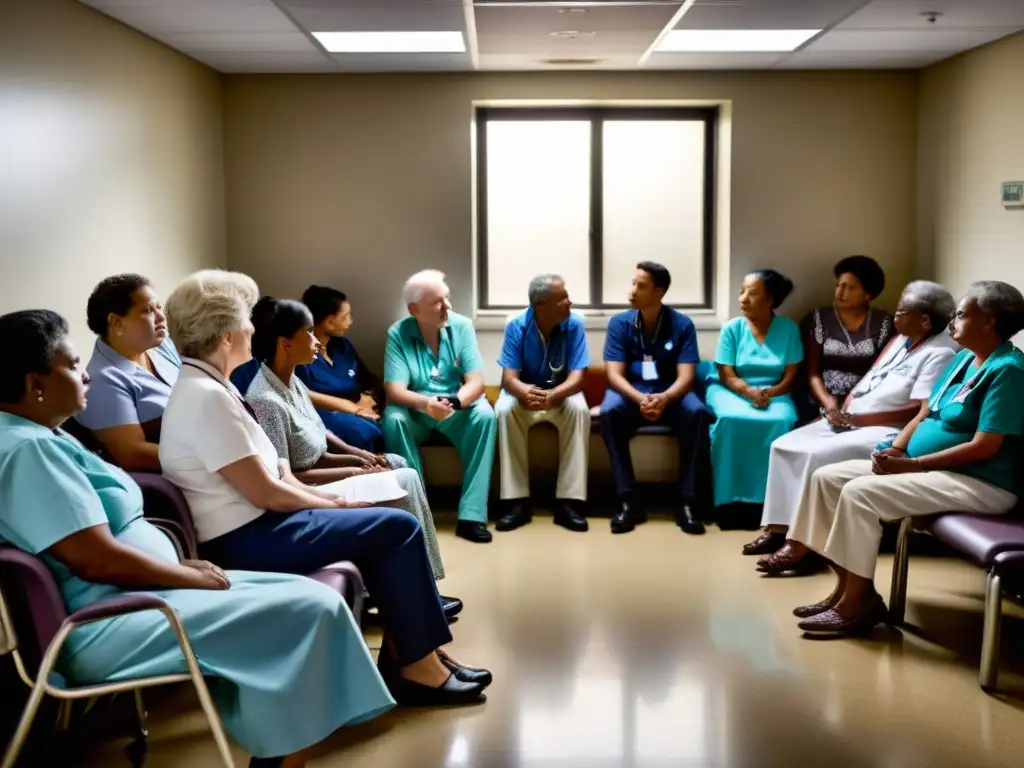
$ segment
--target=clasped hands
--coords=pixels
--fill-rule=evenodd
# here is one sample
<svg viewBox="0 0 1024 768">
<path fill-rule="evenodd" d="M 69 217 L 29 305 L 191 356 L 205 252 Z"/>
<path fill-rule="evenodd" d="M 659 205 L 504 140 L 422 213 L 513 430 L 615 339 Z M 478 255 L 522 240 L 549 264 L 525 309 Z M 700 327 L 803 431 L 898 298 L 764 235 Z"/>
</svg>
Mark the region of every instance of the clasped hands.
<svg viewBox="0 0 1024 768">
<path fill-rule="evenodd" d="M 756 409 L 767 409 L 772 401 L 767 388 L 762 388 L 750 387 L 747 396 Z"/>
<path fill-rule="evenodd" d="M 561 402 L 552 390 L 546 390 L 536 386 L 532 386 L 527 392 L 524 397 L 520 399 L 521 404 L 530 411 L 546 411 L 555 408 Z"/>
<path fill-rule="evenodd" d="M 906 456 L 905 452 L 897 448 L 890 447 L 880 451 L 875 451 L 871 454 L 872 464 L 872 473 L 879 475 L 897 474 L 923 472 L 923 468 L 918 460 Z"/>
<path fill-rule="evenodd" d="M 668 399 L 664 393 L 654 393 L 652 394 L 644 394 L 642 398 L 638 403 L 642 417 L 646 420 L 653 423 L 661 419 L 668 404 Z"/>
<path fill-rule="evenodd" d="M 376 422 L 380 420 L 380 415 L 376 410 L 377 403 L 372 395 L 364 392 L 360 397 L 356 404 L 356 415 L 367 419 Z"/>
</svg>

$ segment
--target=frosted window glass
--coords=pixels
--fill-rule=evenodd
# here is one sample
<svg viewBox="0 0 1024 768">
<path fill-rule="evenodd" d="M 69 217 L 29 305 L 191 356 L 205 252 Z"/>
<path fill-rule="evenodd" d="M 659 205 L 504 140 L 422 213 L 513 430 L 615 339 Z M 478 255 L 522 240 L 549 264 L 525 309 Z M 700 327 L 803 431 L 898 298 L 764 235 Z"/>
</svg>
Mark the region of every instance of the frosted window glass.
<svg viewBox="0 0 1024 768">
<path fill-rule="evenodd" d="M 665 299 L 668 304 L 701 304 L 704 300 L 704 173 L 705 153 L 704 124 L 699 121 L 642 121 L 612 120 L 603 124 L 603 301 L 609 304 L 625 303 L 637 261 L 650 260 L 664 264 L 672 274 L 672 283 Z"/>
<path fill-rule="evenodd" d="M 486 170 L 487 216 L 487 292 L 490 305 L 526 306 L 528 281 L 538 274 L 554 272 L 562 275 L 573 300 L 581 304 L 589 303 L 590 160 L 591 130 L 589 121 L 495 121 L 487 123 L 487 166 Z"/>
</svg>

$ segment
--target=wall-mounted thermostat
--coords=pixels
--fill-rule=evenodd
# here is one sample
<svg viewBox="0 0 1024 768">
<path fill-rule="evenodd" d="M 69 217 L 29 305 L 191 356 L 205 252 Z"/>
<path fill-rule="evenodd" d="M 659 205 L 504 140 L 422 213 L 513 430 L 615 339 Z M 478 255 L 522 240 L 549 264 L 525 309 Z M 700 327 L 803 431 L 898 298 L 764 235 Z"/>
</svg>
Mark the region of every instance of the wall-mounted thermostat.
<svg viewBox="0 0 1024 768">
<path fill-rule="evenodd" d="M 1002 182 L 1002 203 L 1005 208 L 1017 207 L 1024 207 L 1024 182 L 1019 181 L 1015 182 Z"/>
</svg>

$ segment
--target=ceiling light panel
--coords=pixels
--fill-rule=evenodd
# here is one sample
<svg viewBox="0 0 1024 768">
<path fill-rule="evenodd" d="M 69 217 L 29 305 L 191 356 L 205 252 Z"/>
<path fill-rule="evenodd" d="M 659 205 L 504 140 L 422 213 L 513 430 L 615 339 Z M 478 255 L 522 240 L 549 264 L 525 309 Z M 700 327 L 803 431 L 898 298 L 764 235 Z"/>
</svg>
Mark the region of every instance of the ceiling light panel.
<svg viewBox="0 0 1024 768">
<path fill-rule="evenodd" d="M 328 52 L 335 53 L 358 54 L 435 53 L 464 53 L 466 49 L 464 36 L 461 31 L 313 31 L 313 35 Z"/>
<path fill-rule="evenodd" d="M 677 29 L 672 31 L 662 39 L 655 52 L 680 53 L 764 52 L 782 52 L 795 50 L 821 31 L 820 29 L 790 29 L 756 30 L 735 29 L 719 30 L 704 30 Z"/>
</svg>

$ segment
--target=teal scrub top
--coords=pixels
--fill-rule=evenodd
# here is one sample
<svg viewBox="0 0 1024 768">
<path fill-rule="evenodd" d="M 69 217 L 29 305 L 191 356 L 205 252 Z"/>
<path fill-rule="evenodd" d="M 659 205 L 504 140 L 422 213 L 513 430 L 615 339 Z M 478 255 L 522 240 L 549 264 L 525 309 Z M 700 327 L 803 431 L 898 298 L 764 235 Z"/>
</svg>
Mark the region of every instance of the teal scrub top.
<svg viewBox="0 0 1024 768">
<path fill-rule="evenodd" d="M 969 442 L 977 432 L 1005 435 L 996 456 L 986 461 L 959 468 L 955 472 L 976 478 L 1012 493 L 1018 493 L 1020 486 L 1016 479 L 1024 425 L 1024 354 L 1008 341 L 990 356 L 979 369 L 976 365 L 974 353 L 964 349 L 955 357 L 934 389 L 929 404 L 931 413 L 915 430 L 907 448 L 908 457 L 920 457 L 935 453 Z"/>
<path fill-rule="evenodd" d="M 385 382 L 402 384 L 412 391 L 423 395 L 438 396 L 455 394 L 462 385 L 466 375 L 482 371 L 482 361 L 472 323 L 467 317 L 449 311 L 448 327 L 442 329 L 439 350 L 436 357 L 424 340 L 416 320 L 410 316 L 392 325 L 387 334 L 384 375 Z"/>
<path fill-rule="evenodd" d="M 799 327 L 793 320 L 782 316 L 774 316 L 763 343 L 757 341 L 746 318 L 740 317 L 730 320 L 722 328 L 715 360 L 716 364 L 732 366 L 737 375 L 753 387 L 771 387 L 782 379 L 787 366 L 803 362 L 803 349 Z M 718 381 L 717 367 L 712 375 L 712 379 Z"/>
</svg>

